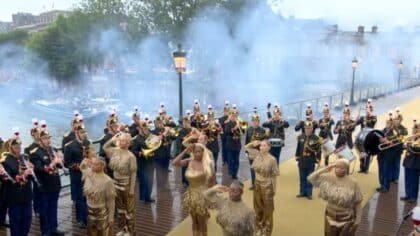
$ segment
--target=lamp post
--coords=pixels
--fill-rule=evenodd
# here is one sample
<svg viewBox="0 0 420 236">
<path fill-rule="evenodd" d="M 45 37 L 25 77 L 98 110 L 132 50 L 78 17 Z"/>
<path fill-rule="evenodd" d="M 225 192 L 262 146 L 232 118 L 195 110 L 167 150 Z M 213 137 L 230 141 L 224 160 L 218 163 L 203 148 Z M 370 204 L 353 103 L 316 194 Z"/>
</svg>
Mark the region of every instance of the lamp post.
<svg viewBox="0 0 420 236">
<path fill-rule="evenodd" d="M 355 56 L 353 60 L 352 59 L 352 63 L 351 65 L 353 70 L 352 79 L 351 91 L 350 98 L 350 105 L 354 105 L 355 104 L 354 99 L 354 89 L 355 73 L 356 69 L 358 65 L 358 61 Z"/>
<path fill-rule="evenodd" d="M 178 73 L 179 91 L 179 117 L 180 125 L 182 120 L 183 114 L 183 103 L 182 94 L 183 96 L 182 89 L 182 75 L 186 70 L 186 53 L 182 51 L 181 50 L 181 44 L 178 44 L 178 48 L 177 51 L 173 52 L 173 58 L 176 72 Z"/>
<path fill-rule="evenodd" d="M 399 71 L 398 76 L 398 81 L 397 88 L 398 90 L 396 91 L 400 91 L 401 75 L 402 70 L 404 66 L 402 60 L 398 63 L 397 67 L 398 66 Z"/>
</svg>

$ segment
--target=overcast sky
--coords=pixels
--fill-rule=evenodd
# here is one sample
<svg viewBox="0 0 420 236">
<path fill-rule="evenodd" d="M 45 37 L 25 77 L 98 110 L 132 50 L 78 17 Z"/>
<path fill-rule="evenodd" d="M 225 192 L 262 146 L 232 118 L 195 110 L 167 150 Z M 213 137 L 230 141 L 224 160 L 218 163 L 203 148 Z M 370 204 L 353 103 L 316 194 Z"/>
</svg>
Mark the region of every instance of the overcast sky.
<svg viewBox="0 0 420 236">
<path fill-rule="evenodd" d="M 382 29 L 398 26 L 420 26 L 420 5 L 419 0 L 267 0 L 270 1 L 277 1 L 281 2 L 281 12 L 285 15 L 293 15 L 297 18 L 323 18 L 327 19 L 329 23 L 335 23 L 339 24 L 340 28 L 353 29 L 360 25 L 370 26 L 377 25 Z M 29 12 L 35 14 L 45 11 L 55 9 L 69 9 L 81 0 L 0 0 L 0 21 L 11 21 L 11 14 L 18 12 Z"/>
</svg>

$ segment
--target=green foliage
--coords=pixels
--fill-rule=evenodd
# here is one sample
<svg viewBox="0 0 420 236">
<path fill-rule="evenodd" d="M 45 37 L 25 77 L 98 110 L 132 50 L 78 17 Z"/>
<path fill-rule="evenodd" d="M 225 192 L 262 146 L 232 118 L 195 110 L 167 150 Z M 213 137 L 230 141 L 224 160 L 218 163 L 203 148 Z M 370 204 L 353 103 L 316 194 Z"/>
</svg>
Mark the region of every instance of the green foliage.
<svg viewBox="0 0 420 236">
<path fill-rule="evenodd" d="M 28 38 L 28 34 L 26 31 L 20 30 L 17 30 L 13 31 L 4 33 L 0 33 L 0 45 L 8 43 L 12 43 L 20 45 L 25 43 L 25 42 Z"/>
</svg>

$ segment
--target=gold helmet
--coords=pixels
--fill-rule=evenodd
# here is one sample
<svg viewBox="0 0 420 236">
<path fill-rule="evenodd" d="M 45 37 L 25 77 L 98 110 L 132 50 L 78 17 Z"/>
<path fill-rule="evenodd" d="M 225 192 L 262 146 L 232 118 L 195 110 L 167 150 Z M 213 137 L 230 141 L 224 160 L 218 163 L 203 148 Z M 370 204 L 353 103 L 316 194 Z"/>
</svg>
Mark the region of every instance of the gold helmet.
<svg viewBox="0 0 420 236">
<path fill-rule="evenodd" d="M 252 114 L 251 115 L 251 120 L 254 121 L 258 121 L 258 122 L 260 121 L 260 117 L 257 110 L 257 107 L 254 107 L 254 110 Z"/>
<path fill-rule="evenodd" d="M 329 104 L 327 103 L 325 103 L 323 107 L 323 114 L 330 114 Z"/>
</svg>

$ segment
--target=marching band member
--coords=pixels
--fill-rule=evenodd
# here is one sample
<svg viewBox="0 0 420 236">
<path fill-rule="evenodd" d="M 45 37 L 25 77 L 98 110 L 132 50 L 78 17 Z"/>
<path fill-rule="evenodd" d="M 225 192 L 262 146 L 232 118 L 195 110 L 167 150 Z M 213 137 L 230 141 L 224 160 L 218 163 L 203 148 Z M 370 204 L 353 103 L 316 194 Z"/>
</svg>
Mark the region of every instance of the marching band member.
<svg viewBox="0 0 420 236">
<path fill-rule="evenodd" d="M 138 128 L 136 128 L 140 125 L 141 121 L 138 107 L 136 105 L 133 110 L 132 116 L 132 120 L 133 122 L 129 127 L 129 132 L 132 137 L 136 137 L 134 136 L 138 135 Z"/>
<path fill-rule="evenodd" d="M 62 140 L 62 146 L 61 146 L 63 153 L 66 144 L 74 140 L 75 139 L 75 135 L 74 131 L 77 127 L 83 123 L 83 118 L 81 114 L 76 110 L 75 112 L 74 110 L 74 117 L 71 121 L 71 131 L 65 133 Z M 73 198 L 72 199 L 73 201 Z"/>
<path fill-rule="evenodd" d="M 32 220 L 32 183 L 30 180 L 31 176 L 33 179 L 33 165 L 28 166 L 28 162 L 21 153 L 21 142 L 18 135 L 8 140 L 8 152 L 2 154 L 2 157 L 0 163 L 4 169 L 5 174 L 10 178 L 4 182 L 5 200 L 7 203 L 9 210 L 9 219 L 11 236 L 25 236 L 29 234 L 29 232 Z"/>
<path fill-rule="evenodd" d="M 40 131 L 40 140 L 39 145 L 40 146 L 30 151 L 30 159 L 34 166 L 35 173 L 40 183 L 38 190 L 40 198 L 39 215 L 40 213 L 40 226 L 42 235 L 63 235 L 65 234 L 57 229 L 58 225 L 57 216 L 59 193 L 61 189 L 61 182 L 59 173 L 59 169 L 63 167 L 63 161 L 61 156 L 55 151 L 51 145 L 51 136 L 47 130 Z"/>
<path fill-rule="evenodd" d="M 134 227 L 135 223 L 135 212 L 134 214 L 135 207 L 134 194 L 136 178 L 137 166 L 136 159 L 132 152 L 128 150 L 131 142 L 131 136 L 125 133 L 121 133 L 112 137 L 104 146 L 104 150 L 110 159 L 109 165 L 114 174 L 114 183 L 116 191 L 116 206 L 118 218 L 118 227 L 119 231 L 116 235 L 135 235 L 135 231 Z M 113 143 L 116 147 L 111 147 Z"/>
<path fill-rule="evenodd" d="M 203 128 L 202 132 L 207 136 L 208 141 L 206 145 L 206 146 L 211 152 L 214 160 L 215 172 L 217 172 L 217 161 L 219 153 L 220 148 L 219 147 L 219 136 L 222 131 L 222 127 L 215 121 L 215 115 L 214 113 L 211 105 L 209 105 L 208 108 L 207 121 Z"/>
<path fill-rule="evenodd" d="M 285 135 L 285 128 L 289 128 L 289 123 L 285 120 L 283 120 L 281 116 L 281 112 L 279 107 L 278 107 L 273 110 L 273 118 L 269 118 L 267 122 L 263 123 L 262 127 L 270 129 L 269 130 L 269 138 L 271 139 L 275 139 L 279 140 L 278 143 L 272 143 L 271 146 L 270 152 L 275 158 L 278 165 L 280 158 L 281 150 L 284 145 Z"/>
<path fill-rule="evenodd" d="M 228 121 L 225 125 L 224 132 L 226 135 L 226 143 L 228 158 L 228 164 L 229 174 L 233 179 L 237 179 L 237 175 L 239 167 L 239 160 L 241 145 L 241 136 L 242 132 L 240 127 L 240 123 L 238 117 L 238 111 L 235 106 L 233 106 Z"/>
<path fill-rule="evenodd" d="M 213 203 L 214 207 L 218 210 L 218 214 L 216 218 L 217 223 L 222 227 L 223 231 L 223 236 L 232 236 L 236 235 L 247 236 L 253 236 L 254 234 L 255 213 L 242 201 L 243 185 L 240 181 L 233 181 L 230 187 L 216 185 L 206 191 L 205 194 L 206 198 Z M 229 192 L 229 199 L 225 198 L 218 193 Z"/>
<path fill-rule="evenodd" d="M 298 136 L 297 141 L 298 142 L 295 155 L 297 160 L 299 169 L 300 185 L 300 193 L 295 197 L 299 198 L 306 197 L 310 200 L 312 199 L 312 189 L 313 187 L 310 182 L 308 182 L 307 178 L 314 170 L 316 164 L 319 164 L 321 157 L 321 141 L 319 137 L 314 134 L 313 129 L 313 123 L 307 120 L 304 125 L 305 133 Z"/>
<path fill-rule="evenodd" d="M 377 156 L 378 166 L 378 170 L 380 186 L 376 190 L 379 192 L 385 193 L 389 191 L 391 179 L 393 174 L 393 165 L 396 151 L 394 146 L 389 148 L 386 148 L 380 151 L 380 152 Z M 392 112 L 389 113 L 389 118 L 386 122 L 386 125 L 383 131 L 385 137 L 380 139 L 380 142 L 392 145 L 393 140 L 397 139 L 397 133 L 393 127 L 393 123 Z"/>
<path fill-rule="evenodd" d="M 116 192 L 112 179 L 104 173 L 105 162 L 97 158 L 94 149 L 89 149 L 88 157 L 83 159 L 80 165 L 80 169 L 83 175 L 84 184 L 83 191 L 86 197 L 88 210 L 87 233 L 88 236 L 113 236 L 113 228 L 115 204 Z"/>
<path fill-rule="evenodd" d="M 65 145 L 64 158 L 64 166 L 69 169 L 70 174 L 70 178 L 71 192 L 74 197 L 76 212 L 76 216 L 77 224 L 79 228 L 86 228 L 87 222 L 87 210 L 86 199 L 83 193 L 82 173 L 80 170 L 80 165 L 84 158 L 87 158 L 88 151 L 91 145 L 90 141 L 88 140 L 87 131 L 83 125 L 79 125 L 74 129 L 75 139 L 71 141 Z"/>
<path fill-rule="evenodd" d="M 208 210 L 210 206 L 209 201 L 205 198 L 204 193 L 214 182 L 215 175 L 214 170 L 214 164 L 212 158 L 207 149 L 203 144 L 197 143 L 190 146 L 182 152 L 173 160 L 172 164 L 179 167 L 184 166 L 188 166 L 185 175 L 189 182 L 189 186 L 184 194 L 183 205 L 190 214 L 192 221 L 192 226 L 193 236 L 203 236 L 207 235 L 207 221 L 210 216 Z M 183 159 L 183 157 L 188 153 L 190 153 L 191 158 Z"/>
<path fill-rule="evenodd" d="M 256 176 L 253 200 L 254 204 L 254 208 L 256 215 L 256 219 L 255 223 L 256 227 L 256 235 L 270 236 L 272 232 L 273 224 L 274 198 L 276 190 L 276 179 L 279 174 L 279 169 L 274 157 L 269 152 L 270 148 L 270 144 L 267 140 L 259 141 L 257 140 L 246 145 L 246 149 L 249 153 L 253 153 L 255 158 L 251 167 L 254 169 Z"/>
<path fill-rule="evenodd" d="M 154 174 L 154 169 L 155 169 L 154 165 L 153 154 L 150 156 L 146 156 L 143 152 L 143 150 L 147 149 L 146 141 L 150 134 L 149 128 L 147 122 L 143 121 L 138 128 L 139 134 L 134 138 L 130 149 L 136 157 L 137 163 L 137 176 L 139 183 L 139 199 L 144 202 L 151 203 L 155 201 L 151 196 L 153 186 Z"/>
<path fill-rule="evenodd" d="M 168 170 L 170 161 L 170 155 L 171 143 L 174 138 L 170 133 L 170 127 L 164 127 L 164 119 L 158 115 L 155 120 L 155 128 L 152 132 L 153 134 L 158 136 L 161 140 L 161 144 L 158 149 L 154 151 L 153 158 L 155 162 L 156 175 L 156 179 L 158 186 L 166 186 L 168 174 Z"/>
<path fill-rule="evenodd" d="M 373 106 L 370 99 L 368 99 L 368 101 L 366 105 L 366 114 L 365 116 L 361 116 L 356 122 L 356 126 L 359 125 L 361 126 L 361 129 L 368 128 L 369 128 L 373 129 L 375 126 L 377 121 L 377 117 L 373 114 Z M 360 162 L 360 168 L 359 173 L 368 173 L 370 163 L 371 159 L 371 155 L 366 154 L 368 153 L 363 153 L 363 155 L 361 155 Z"/>
<path fill-rule="evenodd" d="M 245 145 L 246 145 L 253 142 L 257 140 L 261 141 L 267 138 L 265 129 L 260 126 L 260 118 L 256 110 L 255 108 L 254 113 L 253 112 L 251 119 L 252 125 L 246 130 Z M 249 161 L 250 165 L 251 177 L 252 184 L 249 190 L 253 190 L 255 185 L 255 172 L 252 167 L 253 161 L 254 161 L 256 157 L 255 153 L 246 151 Z"/>
<path fill-rule="evenodd" d="M 204 120 L 204 116 L 200 113 L 200 109 L 198 100 L 196 98 L 194 101 L 193 114 L 193 115 L 191 118 L 191 126 L 198 129 L 199 130 L 201 130 L 203 126 Z"/>
<path fill-rule="evenodd" d="M 35 118 L 32 119 L 33 127 L 30 131 L 30 134 L 32 138 L 33 142 L 28 146 L 24 149 L 24 154 L 29 157 L 32 150 L 39 147 L 39 139 L 40 129 L 38 126 L 38 120 Z M 40 202 L 38 191 L 38 185 L 34 184 L 36 185 L 33 185 L 33 206 L 34 212 L 36 217 L 39 217 L 39 200 Z"/>
<path fill-rule="evenodd" d="M 323 118 L 319 119 L 319 122 L 318 122 L 320 130 L 319 133 L 319 137 L 323 139 L 324 140 L 328 139 L 332 141 L 333 139 L 333 135 L 331 129 L 332 127 L 335 123 L 330 113 L 329 106 L 327 103 L 325 103 L 323 109 Z M 323 153 L 324 158 L 324 162 L 325 166 L 328 166 L 329 162 L 329 155 L 326 155 Z"/>
<path fill-rule="evenodd" d="M 356 122 L 351 119 L 350 116 L 350 111 L 349 107 L 345 107 L 343 111 L 343 119 L 337 122 L 337 123 L 334 130 L 334 134 L 338 134 L 335 147 L 338 148 L 342 147 L 343 145 L 347 145 L 351 150 L 353 147 L 353 143 L 352 134 L 355 130 Z"/>
<path fill-rule="evenodd" d="M 118 119 L 117 119 L 115 114 L 111 114 L 109 119 L 108 119 L 106 123 L 107 127 L 105 130 L 106 134 L 99 140 L 92 143 L 100 143 L 100 148 L 99 155 L 106 163 L 106 173 L 113 179 L 113 175 L 112 170 L 109 165 L 110 165 L 110 156 L 108 156 L 104 149 L 104 145 L 110 140 L 117 134 L 120 132 L 119 129 Z"/>
<path fill-rule="evenodd" d="M 2 181 L 6 181 L 6 174 L 3 167 L 1 163 L 4 156 L 1 154 L 6 153 L 6 150 L 2 150 L 7 148 L 3 147 L 6 145 L 6 141 L 5 143 L 0 137 L 0 150 L 1 148 L 0 155 L 0 229 L 3 227 L 8 228 L 10 224 L 6 223 L 7 209 L 8 209 L 7 204 L 5 193 L 4 185 Z"/>
<path fill-rule="evenodd" d="M 406 148 L 406 152 L 405 157 L 403 162 L 405 177 L 405 196 L 400 198 L 403 201 L 407 201 L 411 203 L 415 203 L 417 201 L 419 185 L 420 163 L 420 131 L 417 127 L 412 134 L 412 136 L 408 137 L 405 144 Z"/>
<path fill-rule="evenodd" d="M 326 236 L 337 236 L 342 235 L 351 236 L 355 235 L 356 230 L 361 221 L 361 213 L 362 208 L 361 204 L 363 197 L 359 184 L 352 178 L 348 176 L 349 172 L 349 162 L 345 159 L 338 159 L 334 164 L 316 171 L 309 176 L 308 179 L 314 186 L 320 188 L 319 197 L 328 202 L 327 203 L 325 214 L 325 227 L 324 231 Z M 334 168 L 334 174 L 329 172 Z"/>
<path fill-rule="evenodd" d="M 179 134 L 176 141 L 178 143 L 177 146 L 180 147 L 180 153 L 186 149 L 186 147 L 182 144 L 184 140 L 190 136 L 192 131 L 191 122 L 190 116 L 187 113 L 186 116 L 183 117 L 182 122 L 182 126 L 179 132 Z M 181 169 L 182 181 L 184 187 L 187 187 L 188 185 L 188 181 L 186 177 L 185 178 L 186 167 L 182 167 Z M 184 157 L 185 159 L 189 158 L 188 154 L 187 153 Z"/>
<path fill-rule="evenodd" d="M 223 110 L 223 115 L 220 119 L 219 117 L 219 123 L 221 126 L 222 130 L 221 135 L 222 153 L 222 157 L 223 165 L 227 164 L 228 162 L 227 155 L 226 138 L 226 134 L 223 132 L 225 128 L 225 126 L 228 120 L 229 116 L 230 108 L 229 101 L 225 101 L 225 104 Z"/>
<path fill-rule="evenodd" d="M 398 107 L 396 110 L 396 114 L 394 116 L 393 123 L 394 121 L 393 126 L 396 132 L 397 132 L 397 136 L 401 144 L 400 144 L 395 147 L 395 155 L 393 159 L 393 173 L 391 178 L 391 182 L 398 183 L 398 181 L 400 173 L 401 160 L 401 156 L 404 150 L 402 141 L 404 140 L 405 136 L 409 135 L 408 134 L 407 128 L 402 125 L 401 123 L 403 119 L 402 113 L 401 115 Z"/>
<path fill-rule="evenodd" d="M 313 119 L 313 112 L 311 106 L 311 104 L 307 104 L 307 107 L 305 111 L 306 120 L 304 121 L 302 121 L 302 120 L 296 123 L 295 127 L 295 131 L 297 131 L 301 130 L 302 134 L 305 132 L 304 125 L 306 121 L 308 121 L 312 123 L 313 128 L 314 132 L 318 128 L 318 124 L 316 120 Z"/>
</svg>

